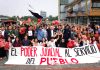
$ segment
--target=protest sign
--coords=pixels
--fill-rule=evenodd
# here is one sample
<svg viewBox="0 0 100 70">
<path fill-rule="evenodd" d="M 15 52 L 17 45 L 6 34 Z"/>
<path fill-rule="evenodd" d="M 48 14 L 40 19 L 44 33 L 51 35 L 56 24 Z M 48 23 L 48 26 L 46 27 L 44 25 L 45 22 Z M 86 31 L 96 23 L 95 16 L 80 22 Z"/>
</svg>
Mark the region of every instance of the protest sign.
<svg viewBox="0 0 100 70">
<path fill-rule="evenodd" d="M 29 46 L 25 47 L 26 46 L 21 47 L 13 48 L 15 47 L 10 48 L 9 52 L 9 56 L 8 61 L 4 64 L 8 64 L 23 65 L 60 65 L 75 64 L 90 63 L 95 63 L 99 62 L 100 58 L 99 59 L 100 54 L 98 49 L 96 45 L 86 45 L 86 46 L 71 48 L 52 48 L 50 47 L 46 48 L 41 46 L 27 47 Z"/>
</svg>

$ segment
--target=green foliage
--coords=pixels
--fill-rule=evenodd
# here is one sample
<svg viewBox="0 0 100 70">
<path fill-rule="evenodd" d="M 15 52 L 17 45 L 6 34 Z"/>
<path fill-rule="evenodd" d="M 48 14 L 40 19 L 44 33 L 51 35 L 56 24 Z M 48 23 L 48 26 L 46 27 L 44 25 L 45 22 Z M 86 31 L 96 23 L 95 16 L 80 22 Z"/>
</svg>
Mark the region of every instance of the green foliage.
<svg viewBox="0 0 100 70">
<path fill-rule="evenodd" d="M 26 19 L 30 18 L 35 22 L 37 22 L 38 19 L 33 16 L 25 16 L 21 17 L 21 20 L 28 20 Z M 48 21 L 58 20 L 58 16 L 53 17 L 51 14 L 48 18 L 50 20 Z M 13 16 L 8 18 L 10 19 L 8 20 L 12 20 L 17 21 L 18 17 L 19 16 Z M 44 18 L 43 20 L 45 20 Z"/>
<path fill-rule="evenodd" d="M 58 20 L 58 16 L 54 17 L 51 15 L 48 17 L 49 21 Z"/>
<path fill-rule="evenodd" d="M 17 17 L 15 16 L 11 16 L 13 17 L 9 17 L 9 20 L 13 20 L 16 21 L 17 19 Z"/>
</svg>

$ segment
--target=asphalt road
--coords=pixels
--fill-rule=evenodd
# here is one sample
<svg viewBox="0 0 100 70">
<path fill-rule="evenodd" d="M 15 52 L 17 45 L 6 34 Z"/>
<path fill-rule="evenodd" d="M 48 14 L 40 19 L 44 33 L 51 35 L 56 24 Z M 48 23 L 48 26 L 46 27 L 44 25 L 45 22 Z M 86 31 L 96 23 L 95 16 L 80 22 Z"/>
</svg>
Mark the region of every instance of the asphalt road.
<svg viewBox="0 0 100 70">
<path fill-rule="evenodd" d="M 23 65 L 25 66 L 21 65 L 20 66 L 16 65 L 7 65 L 3 64 L 8 60 L 5 58 L 2 60 L 0 60 L 0 70 L 100 70 L 100 63 L 89 64 L 85 64 L 71 65 L 65 65 L 51 66 L 37 66 L 33 65 L 35 66 L 32 65 L 28 65 L 30 66 L 26 65 L 27 66 Z"/>
</svg>

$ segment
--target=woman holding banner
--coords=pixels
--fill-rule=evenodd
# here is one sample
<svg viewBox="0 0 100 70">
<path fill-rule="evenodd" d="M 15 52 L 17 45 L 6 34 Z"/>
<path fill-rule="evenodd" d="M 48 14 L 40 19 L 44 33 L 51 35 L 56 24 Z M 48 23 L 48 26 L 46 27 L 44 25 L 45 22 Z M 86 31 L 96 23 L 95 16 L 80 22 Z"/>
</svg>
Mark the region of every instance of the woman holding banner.
<svg viewBox="0 0 100 70">
<path fill-rule="evenodd" d="M 97 42 L 97 46 L 100 51 L 100 36 L 99 39 Z"/>
<path fill-rule="evenodd" d="M 13 47 L 21 47 L 22 45 L 22 43 L 18 37 L 16 37 L 14 43 L 13 42 Z"/>
<path fill-rule="evenodd" d="M 5 41 L 3 37 L 1 31 L 0 33 L 0 60 L 4 57 L 6 56 L 6 52 L 4 48 L 5 46 Z"/>
<path fill-rule="evenodd" d="M 67 48 L 74 48 L 75 46 L 75 41 L 71 39 L 68 39 L 68 43 L 66 45 Z"/>
<path fill-rule="evenodd" d="M 31 42 L 32 46 L 40 46 L 40 45 L 37 38 L 33 39 Z"/>
<path fill-rule="evenodd" d="M 27 35 L 25 35 L 24 39 L 22 41 L 22 45 L 25 46 L 30 46 L 31 44 L 30 40 L 29 40 Z"/>
<path fill-rule="evenodd" d="M 7 59 L 8 57 L 9 48 L 12 46 L 12 40 L 10 36 L 9 36 L 6 42 L 5 43 L 5 47 L 4 47 L 6 54 Z"/>
<path fill-rule="evenodd" d="M 42 43 L 41 41 L 41 46 L 46 47 L 47 47 L 47 44 L 48 42 L 44 37 Z"/>
</svg>

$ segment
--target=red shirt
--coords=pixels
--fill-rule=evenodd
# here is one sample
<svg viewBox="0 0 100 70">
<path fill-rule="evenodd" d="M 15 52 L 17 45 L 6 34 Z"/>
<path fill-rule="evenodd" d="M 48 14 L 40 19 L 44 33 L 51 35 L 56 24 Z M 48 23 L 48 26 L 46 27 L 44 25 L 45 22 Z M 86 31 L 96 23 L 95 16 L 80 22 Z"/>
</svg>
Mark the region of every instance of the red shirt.
<svg viewBox="0 0 100 70">
<path fill-rule="evenodd" d="M 72 40 L 68 42 L 67 45 L 68 48 L 73 48 L 74 46 L 75 45 L 73 40 Z"/>
<path fill-rule="evenodd" d="M 100 43 L 98 43 L 97 46 L 100 51 Z"/>
<path fill-rule="evenodd" d="M 22 45 L 22 43 L 20 42 L 16 42 L 16 40 L 13 44 L 13 47 L 21 47 Z"/>
<path fill-rule="evenodd" d="M 9 44 L 12 44 L 10 42 L 6 42 L 5 44 L 5 48 L 4 46 L 5 50 L 8 50 L 10 46 Z"/>
<path fill-rule="evenodd" d="M 99 36 L 99 34 L 96 34 L 94 35 L 96 40 L 98 40 Z"/>
<path fill-rule="evenodd" d="M 25 27 L 21 27 L 19 31 L 21 33 L 19 34 L 24 34 L 25 32 Z"/>
<path fill-rule="evenodd" d="M 0 47 L 4 47 L 5 45 L 5 41 L 2 39 L 0 39 Z"/>
</svg>

